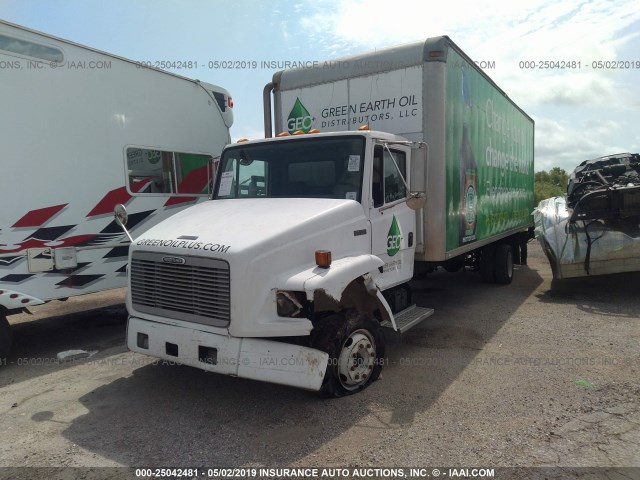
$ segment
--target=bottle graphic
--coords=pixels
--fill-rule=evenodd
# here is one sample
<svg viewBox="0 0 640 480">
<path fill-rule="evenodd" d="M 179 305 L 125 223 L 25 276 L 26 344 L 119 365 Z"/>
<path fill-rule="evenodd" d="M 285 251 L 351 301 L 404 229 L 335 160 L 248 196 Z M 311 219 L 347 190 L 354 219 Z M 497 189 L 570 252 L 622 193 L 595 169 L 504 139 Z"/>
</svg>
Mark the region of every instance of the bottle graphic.
<svg viewBox="0 0 640 480">
<path fill-rule="evenodd" d="M 469 140 L 469 126 L 471 119 L 471 115 L 472 103 L 470 97 L 467 74 L 463 68 L 462 73 L 462 91 L 464 102 L 462 143 L 460 149 L 460 209 L 459 213 L 460 217 L 460 230 L 459 235 L 460 245 L 468 243 L 476 240 L 477 212 L 477 164 Z"/>
</svg>

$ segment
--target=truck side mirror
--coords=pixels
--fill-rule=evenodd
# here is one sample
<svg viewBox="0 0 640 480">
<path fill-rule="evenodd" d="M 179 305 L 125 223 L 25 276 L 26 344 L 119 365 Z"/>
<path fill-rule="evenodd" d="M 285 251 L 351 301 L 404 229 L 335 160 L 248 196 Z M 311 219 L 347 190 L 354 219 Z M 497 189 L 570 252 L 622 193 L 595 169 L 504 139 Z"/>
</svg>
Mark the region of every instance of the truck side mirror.
<svg viewBox="0 0 640 480">
<path fill-rule="evenodd" d="M 411 149 L 410 168 L 410 194 L 406 202 L 407 206 L 415 211 L 425 207 L 426 201 L 426 178 L 428 155 L 428 145 L 423 142 L 419 142 L 416 146 Z"/>
<path fill-rule="evenodd" d="M 127 236 L 130 242 L 134 242 L 132 238 L 125 226 L 128 220 L 128 214 L 125 207 L 121 204 L 117 204 L 114 208 L 114 218 L 116 223 L 122 228 L 124 232 Z"/>
<path fill-rule="evenodd" d="M 121 204 L 117 204 L 114 208 L 114 214 L 115 220 L 118 225 L 122 227 L 124 227 L 128 221 L 128 214 L 125 207 Z"/>
</svg>

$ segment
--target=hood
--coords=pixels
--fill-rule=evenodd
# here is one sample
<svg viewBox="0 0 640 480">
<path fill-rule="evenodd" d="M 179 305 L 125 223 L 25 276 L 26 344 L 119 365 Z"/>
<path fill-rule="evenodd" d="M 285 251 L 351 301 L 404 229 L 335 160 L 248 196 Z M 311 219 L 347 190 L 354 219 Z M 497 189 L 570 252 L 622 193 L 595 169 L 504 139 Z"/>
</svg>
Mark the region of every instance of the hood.
<svg viewBox="0 0 640 480">
<path fill-rule="evenodd" d="M 310 270 L 315 264 L 315 251 L 320 249 L 332 251 L 333 260 L 371 252 L 370 226 L 362 205 L 353 200 L 323 199 L 260 198 L 256 199 L 229 199 L 208 201 L 183 210 L 153 227 L 135 240 L 130 250 L 132 257 L 138 250 L 153 253 L 209 258 L 228 263 L 230 283 L 230 322 L 228 328 L 229 335 L 241 337 L 307 335 L 312 327 L 308 319 L 279 318 L 277 314 L 275 291 L 286 286 L 289 278 L 298 275 L 313 276 Z M 168 311 L 169 318 L 175 313 Z"/>
<path fill-rule="evenodd" d="M 321 232 L 326 234 L 335 229 L 345 228 L 349 223 L 366 221 L 362 205 L 352 200 L 334 199 L 321 199 L 264 198 L 260 199 L 234 199 L 207 201 L 181 211 L 147 231 L 134 240 L 134 246 L 157 247 L 164 250 L 168 248 L 181 250 L 185 254 L 207 254 L 213 252 L 232 256 L 239 253 L 248 253 L 255 250 L 257 254 L 276 249 L 287 243 L 303 241 L 307 237 L 315 237 Z"/>
</svg>

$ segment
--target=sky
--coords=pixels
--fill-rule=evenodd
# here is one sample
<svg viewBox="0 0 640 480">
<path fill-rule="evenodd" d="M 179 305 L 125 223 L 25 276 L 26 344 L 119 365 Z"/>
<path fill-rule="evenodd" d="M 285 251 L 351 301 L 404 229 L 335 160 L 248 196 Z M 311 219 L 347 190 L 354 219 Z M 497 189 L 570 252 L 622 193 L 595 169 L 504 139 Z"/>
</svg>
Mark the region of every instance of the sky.
<svg viewBox="0 0 640 480">
<path fill-rule="evenodd" d="M 571 172 L 581 161 L 619 152 L 640 152 L 640 9 L 635 1 L 593 0 L 589 1 L 523 0 L 519 1 L 453 0 L 440 3 L 411 0 L 332 0 L 294 1 L 146 0 L 59 0 L 53 3 L 40 0 L 0 0 L 1 19 L 137 61 L 195 61 L 199 67 L 172 71 L 229 89 L 234 100 L 234 121 L 231 138 L 263 138 L 262 90 L 285 61 L 323 61 L 448 34 L 515 102 L 535 120 L 535 171 L 559 167 Z M 238 68 L 224 68 L 214 62 L 225 62 Z M 547 60 L 556 68 L 541 68 Z M 565 68 L 557 68 L 562 61 Z"/>
</svg>

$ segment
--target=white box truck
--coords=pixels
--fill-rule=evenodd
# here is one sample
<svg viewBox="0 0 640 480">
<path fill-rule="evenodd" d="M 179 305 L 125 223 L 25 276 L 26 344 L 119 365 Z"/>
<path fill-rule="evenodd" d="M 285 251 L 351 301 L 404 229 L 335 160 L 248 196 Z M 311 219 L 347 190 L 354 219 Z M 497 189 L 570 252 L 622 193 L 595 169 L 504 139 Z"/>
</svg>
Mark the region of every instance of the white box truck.
<svg viewBox="0 0 640 480">
<path fill-rule="evenodd" d="M 446 36 L 335 62 L 315 68 L 280 72 L 265 89 L 266 135 L 271 136 L 271 100 L 273 91 L 277 137 L 231 144 L 224 149 L 212 200 L 187 209 L 143 233 L 130 247 L 128 347 L 134 351 L 220 373 L 316 390 L 329 397 L 359 392 L 377 378 L 384 362 L 384 326 L 403 331 L 432 314 L 434 310 L 413 305 L 410 283 L 416 266 L 427 269 L 441 263 L 453 270 L 469 264 L 491 280 L 509 284 L 513 273 L 513 247 L 532 224 L 533 194 L 533 122 Z M 364 123 L 377 130 L 357 128 Z M 317 133 L 314 127 L 332 131 Z"/>
<path fill-rule="evenodd" d="M 183 208 L 208 197 L 212 176 L 212 161 L 230 141 L 229 131 L 233 118 L 229 94 L 222 88 L 186 78 L 9 23 L 0 20 L 0 73 L 3 99 L 0 114 L 2 136 L 3 171 L 0 182 L 0 358 L 6 355 L 11 345 L 11 331 L 6 315 L 48 301 L 125 286 L 128 241 L 112 215 L 115 204 L 126 204 L 130 214 L 132 232 L 136 235 Z"/>
</svg>

